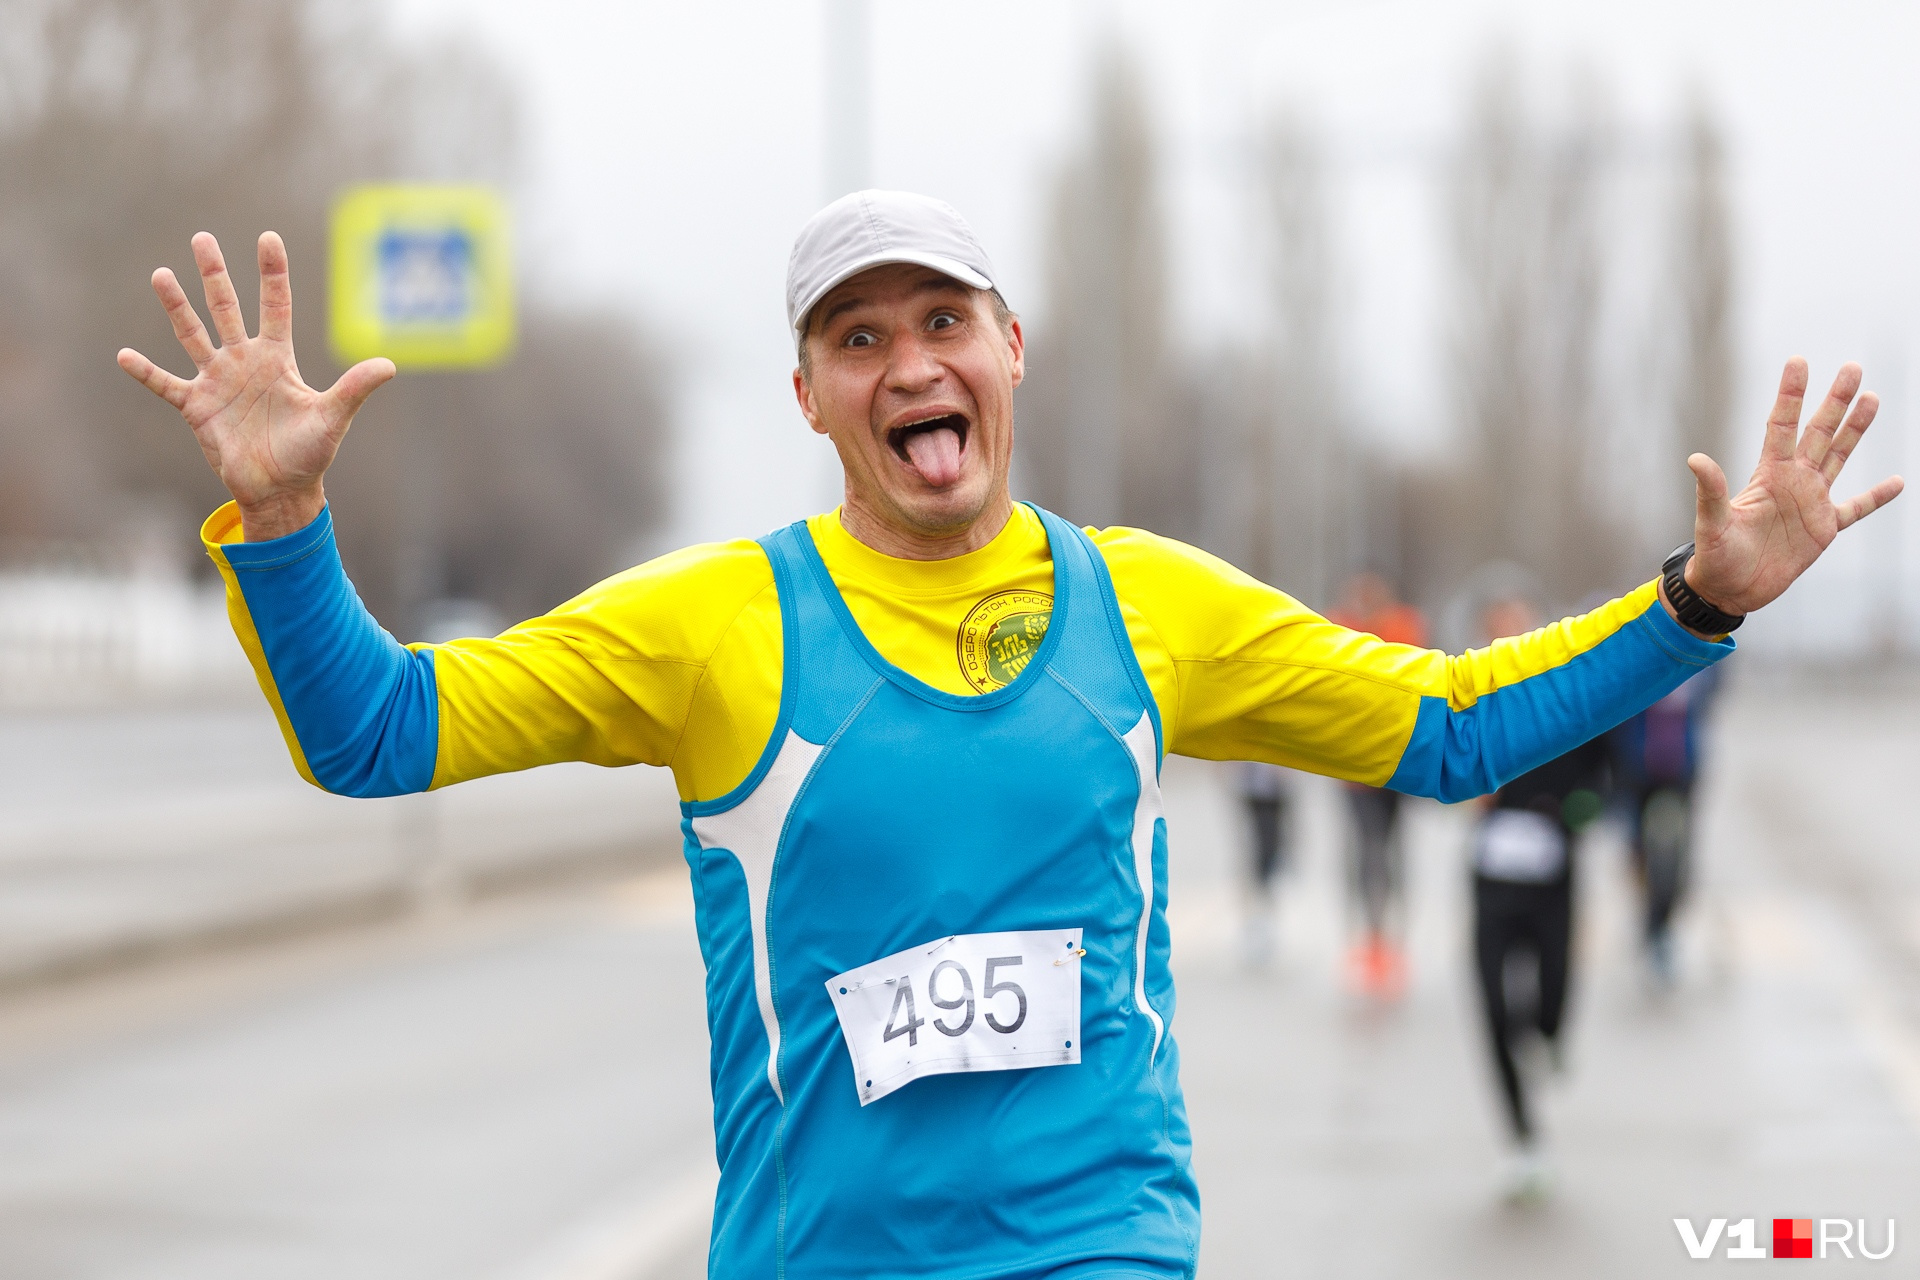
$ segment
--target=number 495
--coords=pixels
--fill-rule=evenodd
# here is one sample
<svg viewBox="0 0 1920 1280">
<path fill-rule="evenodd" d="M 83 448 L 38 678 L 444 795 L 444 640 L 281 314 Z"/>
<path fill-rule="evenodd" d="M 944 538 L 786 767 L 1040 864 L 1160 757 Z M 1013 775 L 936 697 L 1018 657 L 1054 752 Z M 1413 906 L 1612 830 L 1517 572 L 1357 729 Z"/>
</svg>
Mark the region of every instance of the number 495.
<svg viewBox="0 0 1920 1280">
<path fill-rule="evenodd" d="M 936 1009 L 949 1012 L 964 1009 L 964 1014 L 951 1024 L 939 1014 L 931 1021 L 935 1030 L 951 1038 L 963 1035 L 971 1029 L 977 1013 L 973 977 L 962 963 L 948 959 L 935 966 L 927 980 L 927 999 Z M 985 1025 L 993 1032 L 1009 1036 L 1019 1030 L 1026 1020 L 1029 1005 L 1023 987 L 1012 981 L 996 981 L 996 969 L 1023 965 L 1022 956 L 988 958 L 984 965 L 984 982 L 979 1000 L 987 1003 L 1002 995 L 1012 995 L 1018 1006 L 1012 1021 L 1003 1024 L 990 1007 L 984 1014 Z M 917 1014 L 913 983 L 903 979 L 896 988 L 896 994 L 883 1035 L 883 1044 L 905 1035 L 911 1046 L 917 1046 L 918 1030 L 928 1022 Z M 943 974 L 957 974 L 957 994 L 941 994 Z M 945 985 L 952 993 L 956 983 L 949 979 Z"/>
</svg>

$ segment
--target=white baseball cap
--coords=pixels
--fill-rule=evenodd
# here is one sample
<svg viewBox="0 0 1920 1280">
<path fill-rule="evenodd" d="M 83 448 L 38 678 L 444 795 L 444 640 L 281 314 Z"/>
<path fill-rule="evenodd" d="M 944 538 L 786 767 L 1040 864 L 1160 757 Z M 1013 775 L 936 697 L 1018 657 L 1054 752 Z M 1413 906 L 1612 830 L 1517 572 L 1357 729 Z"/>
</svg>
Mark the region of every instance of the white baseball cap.
<svg viewBox="0 0 1920 1280">
<path fill-rule="evenodd" d="M 790 257 L 787 284 L 787 314 L 798 344 L 812 309 L 832 288 L 866 270 L 883 264 L 908 263 L 925 266 L 978 289 L 995 289 L 994 270 L 986 253 L 961 215 L 947 203 L 914 193 L 871 189 L 840 197 L 815 214 L 797 235 Z"/>
</svg>

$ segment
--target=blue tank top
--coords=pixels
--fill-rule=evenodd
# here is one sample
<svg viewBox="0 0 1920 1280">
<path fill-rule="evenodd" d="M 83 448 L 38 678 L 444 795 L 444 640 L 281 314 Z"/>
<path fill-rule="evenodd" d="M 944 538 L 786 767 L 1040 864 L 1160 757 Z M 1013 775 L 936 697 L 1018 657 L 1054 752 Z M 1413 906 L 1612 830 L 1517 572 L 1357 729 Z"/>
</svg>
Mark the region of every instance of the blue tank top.
<svg viewBox="0 0 1920 1280">
<path fill-rule="evenodd" d="M 776 727 L 754 771 L 725 798 L 682 806 L 706 979 L 719 1184 L 708 1268 L 713 1277 L 948 1278 L 1191 1277 L 1197 1256 L 1198 1198 L 1170 1025 L 1174 1004 L 1165 913 L 1166 837 L 1158 780 L 1161 740 L 1156 708 L 1135 659 L 1103 560 L 1080 530 L 1040 511 L 1051 546 L 1055 596 L 1050 625 L 1033 658 L 1010 684 L 979 697 L 937 691 L 886 661 L 859 630 L 801 522 L 761 540 L 773 568 L 783 626 L 782 702 Z M 926 1076 L 864 1106 L 826 981 L 839 974 L 949 935 L 1081 929 L 1079 1063 Z"/>
</svg>

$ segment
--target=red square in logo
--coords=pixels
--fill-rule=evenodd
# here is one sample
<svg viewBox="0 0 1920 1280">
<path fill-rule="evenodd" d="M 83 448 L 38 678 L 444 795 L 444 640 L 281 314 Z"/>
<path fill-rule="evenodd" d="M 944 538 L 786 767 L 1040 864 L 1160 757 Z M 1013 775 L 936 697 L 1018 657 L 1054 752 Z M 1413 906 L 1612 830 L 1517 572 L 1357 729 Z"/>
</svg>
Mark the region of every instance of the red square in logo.
<svg viewBox="0 0 1920 1280">
<path fill-rule="evenodd" d="M 1777 1259 L 1784 1258 L 1812 1258 L 1812 1219 L 1773 1219 L 1774 1229 L 1773 1257 Z"/>
</svg>

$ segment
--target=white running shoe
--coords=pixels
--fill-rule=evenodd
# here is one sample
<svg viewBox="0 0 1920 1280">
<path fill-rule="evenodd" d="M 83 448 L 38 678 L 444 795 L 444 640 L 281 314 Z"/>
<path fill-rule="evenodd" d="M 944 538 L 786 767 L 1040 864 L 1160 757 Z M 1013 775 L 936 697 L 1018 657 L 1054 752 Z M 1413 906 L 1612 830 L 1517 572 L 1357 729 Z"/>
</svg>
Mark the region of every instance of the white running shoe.
<svg viewBox="0 0 1920 1280">
<path fill-rule="evenodd" d="M 1551 1196 L 1553 1179 L 1551 1167 L 1537 1145 L 1527 1145 L 1519 1148 L 1503 1159 L 1500 1170 L 1501 1196 L 1509 1205 L 1526 1206 L 1541 1204 Z"/>
<path fill-rule="evenodd" d="M 1676 989 L 1679 983 L 1678 960 L 1674 939 L 1671 932 L 1665 932 L 1647 940 L 1645 952 L 1646 975 L 1649 986 L 1656 995 L 1669 995 Z"/>
<path fill-rule="evenodd" d="M 1277 931 L 1271 911 L 1256 911 L 1249 914 L 1243 922 L 1239 947 L 1241 963 L 1247 970 L 1264 971 L 1273 965 L 1277 948 Z"/>
</svg>

